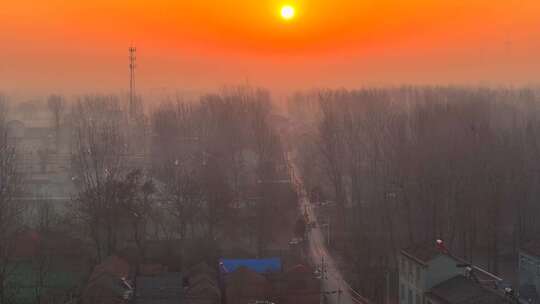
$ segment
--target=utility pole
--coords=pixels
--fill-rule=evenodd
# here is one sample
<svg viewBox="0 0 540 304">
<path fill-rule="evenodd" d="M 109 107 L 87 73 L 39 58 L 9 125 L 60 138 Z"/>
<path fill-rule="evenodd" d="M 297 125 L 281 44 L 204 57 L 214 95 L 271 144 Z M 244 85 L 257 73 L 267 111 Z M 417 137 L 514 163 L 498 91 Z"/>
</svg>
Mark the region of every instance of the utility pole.
<svg viewBox="0 0 540 304">
<path fill-rule="evenodd" d="M 386 284 L 386 304 L 390 304 L 390 271 L 391 270 L 387 269 L 385 274 Z"/>
<path fill-rule="evenodd" d="M 325 268 L 324 255 L 322 255 L 321 258 L 321 280 L 325 280 L 326 279 L 325 276 Z M 321 294 L 321 297 L 320 302 L 323 303 L 327 303 L 326 298 L 326 296 L 324 290 Z M 323 286 L 323 284 L 320 285 Z"/>
<path fill-rule="evenodd" d="M 323 226 L 326 226 L 327 234 L 327 245 L 330 246 L 331 242 L 330 237 L 331 239 L 330 226 L 330 218 L 328 215 L 327 220 L 327 221 L 325 225 Z"/>
<path fill-rule="evenodd" d="M 133 117 L 135 113 L 135 80 L 136 58 L 136 51 L 137 51 L 136 47 L 132 46 L 129 49 L 129 57 L 130 81 L 129 112 L 130 116 Z"/>
<path fill-rule="evenodd" d="M 321 275 L 322 279 L 326 279 L 326 272 L 325 265 L 324 256 L 325 255 L 321 256 Z"/>
</svg>

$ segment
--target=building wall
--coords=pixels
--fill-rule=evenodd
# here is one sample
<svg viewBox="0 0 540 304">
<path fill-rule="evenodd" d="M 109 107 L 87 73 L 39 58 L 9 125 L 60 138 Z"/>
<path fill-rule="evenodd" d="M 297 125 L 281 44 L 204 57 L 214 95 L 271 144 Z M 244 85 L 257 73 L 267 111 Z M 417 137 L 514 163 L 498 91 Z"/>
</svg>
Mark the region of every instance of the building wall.
<svg viewBox="0 0 540 304">
<path fill-rule="evenodd" d="M 425 302 L 425 304 L 444 304 L 444 303 L 437 300 L 433 299 L 429 297 L 426 297 Z"/>
<path fill-rule="evenodd" d="M 433 259 L 426 265 L 421 264 L 403 254 L 400 256 L 399 273 L 399 304 L 418 304 L 429 303 L 424 299 L 424 295 L 429 289 L 457 275 L 463 274 L 463 270 L 456 267 L 457 262 L 453 259 L 445 255 L 441 255 Z"/>
<path fill-rule="evenodd" d="M 404 255 L 400 255 L 399 272 L 399 304 L 419 304 L 423 303 L 423 296 L 425 291 L 426 267 L 414 260 Z"/>
<path fill-rule="evenodd" d="M 532 285 L 536 286 L 536 290 L 539 291 L 540 289 L 540 258 L 529 255 L 522 251 L 520 251 L 519 256 L 519 282 L 520 286 L 525 285 Z"/>
</svg>

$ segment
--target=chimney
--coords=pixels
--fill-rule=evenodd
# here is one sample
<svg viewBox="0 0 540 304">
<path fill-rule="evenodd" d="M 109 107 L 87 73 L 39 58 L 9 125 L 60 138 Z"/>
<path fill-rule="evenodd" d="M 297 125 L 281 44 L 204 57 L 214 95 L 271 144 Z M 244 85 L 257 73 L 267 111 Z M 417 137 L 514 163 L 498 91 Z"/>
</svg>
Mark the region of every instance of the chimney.
<svg viewBox="0 0 540 304">
<path fill-rule="evenodd" d="M 437 248 L 441 253 L 448 254 L 449 254 L 449 251 L 445 245 L 443 241 L 444 240 L 438 239 L 437 238 L 436 243 Z"/>
</svg>

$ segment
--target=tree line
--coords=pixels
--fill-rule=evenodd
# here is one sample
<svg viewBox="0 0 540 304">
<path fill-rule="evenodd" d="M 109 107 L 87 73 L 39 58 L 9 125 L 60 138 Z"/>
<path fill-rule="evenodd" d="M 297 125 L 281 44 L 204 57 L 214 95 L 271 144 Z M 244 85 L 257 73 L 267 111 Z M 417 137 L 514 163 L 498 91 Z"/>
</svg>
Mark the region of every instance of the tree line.
<svg viewBox="0 0 540 304">
<path fill-rule="evenodd" d="M 49 112 L 56 146 L 69 145 L 69 170 L 76 192 L 51 224 L 38 220 L 38 231 L 59 230 L 84 241 L 94 264 L 129 247 L 144 262 L 148 243 L 163 240 L 183 243 L 186 259 L 215 259 L 226 250 L 242 249 L 245 254 L 264 256 L 270 246 L 292 235 L 296 211 L 296 193 L 291 183 L 285 148 L 272 124 L 275 113 L 269 92 L 263 89 L 247 87 L 226 88 L 219 93 L 203 95 L 195 101 L 173 98 L 131 111 L 124 99 L 113 95 L 86 95 L 69 101 L 58 95 L 51 95 L 40 107 Z M 17 266 L 17 258 L 10 245 L 31 225 L 22 219 L 31 207 L 27 202 L 17 201 L 27 193 L 23 186 L 26 174 L 17 164 L 17 143 L 10 140 L 6 115 L 10 110 L 2 108 L 0 119 L 0 231 L 0 302 L 9 303 L 14 296 L 3 289 Z M 61 143 L 60 135 L 63 129 L 68 129 L 69 139 L 67 143 Z M 21 111 L 26 108 L 14 105 L 3 97 L 1 105 L 16 107 Z M 49 220 L 49 210 L 40 210 L 38 217 Z M 35 109 L 35 103 L 27 103 L 27 107 Z M 35 303 L 45 303 L 37 298 Z"/>
<path fill-rule="evenodd" d="M 397 270 L 396 258 L 400 249 L 415 244 L 443 239 L 454 253 L 470 261 L 482 264 L 490 271 L 499 274 L 501 257 L 514 255 L 519 246 L 537 237 L 540 227 L 537 220 L 540 171 L 540 111 L 538 93 L 532 89 L 437 87 L 404 87 L 400 88 L 369 88 L 358 90 L 321 90 L 295 95 L 289 101 L 289 114 L 300 122 L 295 135 L 297 146 L 296 160 L 306 185 L 314 200 L 331 200 L 336 202 L 336 209 L 335 246 L 353 266 L 352 275 L 359 289 L 372 299 L 384 299 L 386 273 Z"/>
</svg>

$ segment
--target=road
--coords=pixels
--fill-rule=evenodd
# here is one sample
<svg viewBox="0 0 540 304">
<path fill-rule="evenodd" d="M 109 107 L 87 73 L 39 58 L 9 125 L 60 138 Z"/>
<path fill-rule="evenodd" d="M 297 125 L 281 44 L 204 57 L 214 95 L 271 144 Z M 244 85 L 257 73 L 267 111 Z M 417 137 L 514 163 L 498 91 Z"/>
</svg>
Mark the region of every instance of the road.
<svg viewBox="0 0 540 304">
<path fill-rule="evenodd" d="M 309 230 L 307 250 L 313 264 L 318 265 L 323 270 L 322 279 L 323 304 L 374 304 L 362 296 L 354 290 L 351 287 L 344 279 L 332 256 L 329 254 L 323 234 L 326 229 L 317 222 L 317 217 L 312 205 L 309 201 L 301 177 L 295 173 L 299 172 L 288 152 L 286 158 L 290 167 L 291 179 L 296 186 L 299 196 L 299 206 L 301 214 L 305 215 L 307 222 L 316 222 L 316 227 Z"/>
<path fill-rule="evenodd" d="M 312 260 L 315 265 L 320 265 L 324 262 L 324 267 L 321 267 L 323 271 L 322 278 L 323 293 L 329 293 L 325 295 L 327 301 L 321 303 L 338 304 L 367 304 L 369 303 L 353 290 L 350 287 L 344 280 L 334 260 L 328 251 L 323 233 L 326 230 L 317 223 L 316 228 L 311 229 L 309 235 L 308 252 Z M 301 195 L 300 202 L 300 208 L 310 221 L 316 221 L 316 216 L 311 204 L 305 195 Z"/>
</svg>

